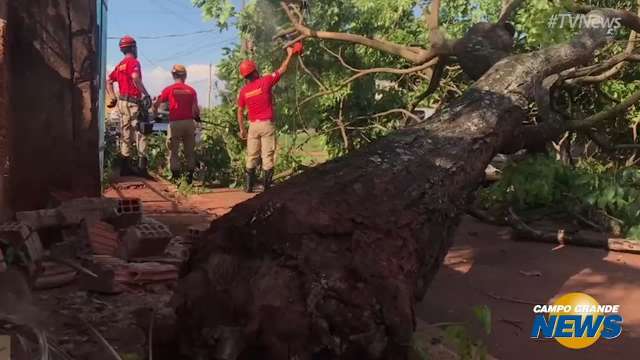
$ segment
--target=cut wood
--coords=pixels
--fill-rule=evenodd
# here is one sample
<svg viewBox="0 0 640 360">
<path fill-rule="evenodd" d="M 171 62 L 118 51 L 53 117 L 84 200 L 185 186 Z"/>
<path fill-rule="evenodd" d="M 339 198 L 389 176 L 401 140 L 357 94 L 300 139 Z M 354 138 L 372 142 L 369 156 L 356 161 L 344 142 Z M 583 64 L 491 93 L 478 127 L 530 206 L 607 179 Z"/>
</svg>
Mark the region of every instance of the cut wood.
<svg viewBox="0 0 640 360">
<path fill-rule="evenodd" d="M 524 240 L 548 243 L 557 243 L 563 245 L 569 245 L 587 247 L 600 248 L 611 251 L 640 254 L 640 242 L 634 240 L 615 238 L 610 238 L 607 234 L 590 231 L 579 231 L 575 233 L 569 233 L 562 229 L 555 231 L 544 231 L 535 229 L 528 225 L 516 215 L 513 209 L 509 209 L 509 215 L 507 218 L 510 224 L 515 231 L 514 240 Z"/>
</svg>

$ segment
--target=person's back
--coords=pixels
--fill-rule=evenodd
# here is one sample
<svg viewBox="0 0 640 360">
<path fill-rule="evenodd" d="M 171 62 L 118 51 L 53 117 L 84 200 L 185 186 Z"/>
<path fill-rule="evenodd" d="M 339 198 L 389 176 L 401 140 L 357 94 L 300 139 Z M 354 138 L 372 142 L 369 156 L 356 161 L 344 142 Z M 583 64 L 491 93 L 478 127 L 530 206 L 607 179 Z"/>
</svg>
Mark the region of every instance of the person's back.
<svg viewBox="0 0 640 360">
<path fill-rule="evenodd" d="M 176 83 L 164 89 L 161 98 L 167 100 L 169 104 L 169 117 L 170 121 L 176 121 L 194 119 L 194 106 L 197 106 L 197 95 L 195 89 L 184 83 Z"/>
<path fill-rule="evenodd" d="M 267 190 L 271 186 L 275 163 L 276 139 L 276 130 L 274 124 L 274 117 L 272 89 L 286 71 L 294 52 L 292 48 L 287 48 L 287 57 L 276 71 L 270 75 L 260 76 L 255 63 L 250 60 L 245 60 L 239 65 L 240 74 L 248 83 L 240 90 L 237 100 L 238 107 L 237 112 L 237 119 L 241 138 L 247 141 L 246 174 L 246 192 L 253 192 L 256 168 L 259 160 L 262 160 L 262 168 L 265 174 L 264 179 L 264 189 Z M 249 126 L 248 132 L 244 124 L 245 109 L 248 116 Z"/>
<path fill-rule="evenodd" d="M 185 83 L 187 76 L 187 71 L 185 65 L 175 64 L 172 70 L 172 73 L 175 83 L 165 88 L 157 98 L 153 106 L 153 112 L 156 113 L 161 103 L 168 103 L 169 119 L 167 142 L 169 153 L 169 166 L 172 173 L 172 178 L 177 179 L 181 177 L 181 166 L 178 155 L 181 143 L 184 148 L 184 152 L 187 162 L 187 182 L 192 183 L 195 165 L 195 142 L 196 122 L 199 122 L 199 110 L 196 91 L 190 86 Z"/>
<path fill-rule="evenodd" d="M 240 105 L 247 108 L 248 117 L 250 121 L 259 121 L 274 120 L 273 105 L 273 99 L 272 90 L 282 76 L 278 70 L 272 74 L 257 78 L 244 86 L 241 90 L 239 96 Z"/>
</svg>

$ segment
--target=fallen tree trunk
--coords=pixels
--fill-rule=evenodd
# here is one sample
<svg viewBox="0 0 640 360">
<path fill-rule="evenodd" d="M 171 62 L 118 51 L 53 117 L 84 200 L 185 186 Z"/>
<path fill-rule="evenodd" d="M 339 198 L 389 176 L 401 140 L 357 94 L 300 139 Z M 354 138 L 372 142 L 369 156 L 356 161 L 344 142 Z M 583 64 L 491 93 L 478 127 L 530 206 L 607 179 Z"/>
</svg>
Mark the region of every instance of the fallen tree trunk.
<svg viewBox="0 0 640 360">
<path fill-rule="evenodd" d="M 527 139 L 521 124 L 527 117 L 527 107 L 538 84 L 549 75 L 591 60 L 594 50 L 606 43 L 605 29 L 586 29 L 575 41 L 529 54 L 513 56 L 499 62 L 466 93 L 430 119 L 428 124 L 400 131 L 348 156 L 311 169 L 264 194 L 235 207 L 232 212 L 212 224 L 205 243 L 194 250 L 188 275 L 181 281 L 175 300 L 184 346 L 193 358 L 240 359 L 405 359 L 415 327 L 414 312 L 416 301 L 422 299 L 450 245 L 450 239 L 471 194 L 484 178 L 486 166 L 500 150 L 524 147 Z"/>
</svg>

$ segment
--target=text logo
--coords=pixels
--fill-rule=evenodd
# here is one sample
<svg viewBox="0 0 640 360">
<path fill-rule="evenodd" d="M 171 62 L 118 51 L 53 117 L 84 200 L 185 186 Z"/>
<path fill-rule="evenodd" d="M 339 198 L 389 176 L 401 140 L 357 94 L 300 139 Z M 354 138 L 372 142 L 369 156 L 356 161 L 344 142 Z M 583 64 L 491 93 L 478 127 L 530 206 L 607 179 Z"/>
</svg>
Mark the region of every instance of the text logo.
<svg viewBox="0 0 640 360">
<path fill-rule="evenodd" d="M 619 313 L 620 305 L 601 305 L 592 297 L 583 293 L 569 293 L 557 299 L 553 305 L 534 305 L 533 310 L 535 316 L 530 338 L 553 338 L 565 347 L 572 349 L 583 349 L 592 345 L 601 338 L 608 340 L 614 339 L 620 336 L 622 332 L 623 317 Z"/>
<path fill-rule="evenodd" d="M 597 29 L 606 29 L 608 34 L 611 34 L 622 26 L 620 18 L 614 18 L 604 17 L 594 14 L 577 14 L 563 13 L 561 14 L 555 14 L 550 17 L 547 25 L 549 28 L 553 28 L 557 27 L 562 28 L 568 27 L 574 29 L 592 28 Z"/>
</svg>

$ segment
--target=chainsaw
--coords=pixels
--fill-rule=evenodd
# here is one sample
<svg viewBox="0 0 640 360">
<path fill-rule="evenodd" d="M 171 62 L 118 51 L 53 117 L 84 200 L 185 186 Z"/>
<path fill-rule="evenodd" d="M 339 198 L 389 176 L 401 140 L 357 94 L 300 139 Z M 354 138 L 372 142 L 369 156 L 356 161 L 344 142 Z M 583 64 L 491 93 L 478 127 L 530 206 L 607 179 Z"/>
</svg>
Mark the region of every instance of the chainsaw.
<svg viewBox="0 0 640 360">
<path fill-rule="evenodd" d="M 149 109 L 151 106 L 151 98 L 145 97 L 144 101 L 140 104 L 137 122 L 135 127 L 138 132 L 144 135 L 152 134 L 153 130 L 154 120 L 153 116 L 150 114 Z"/>
</svg>

